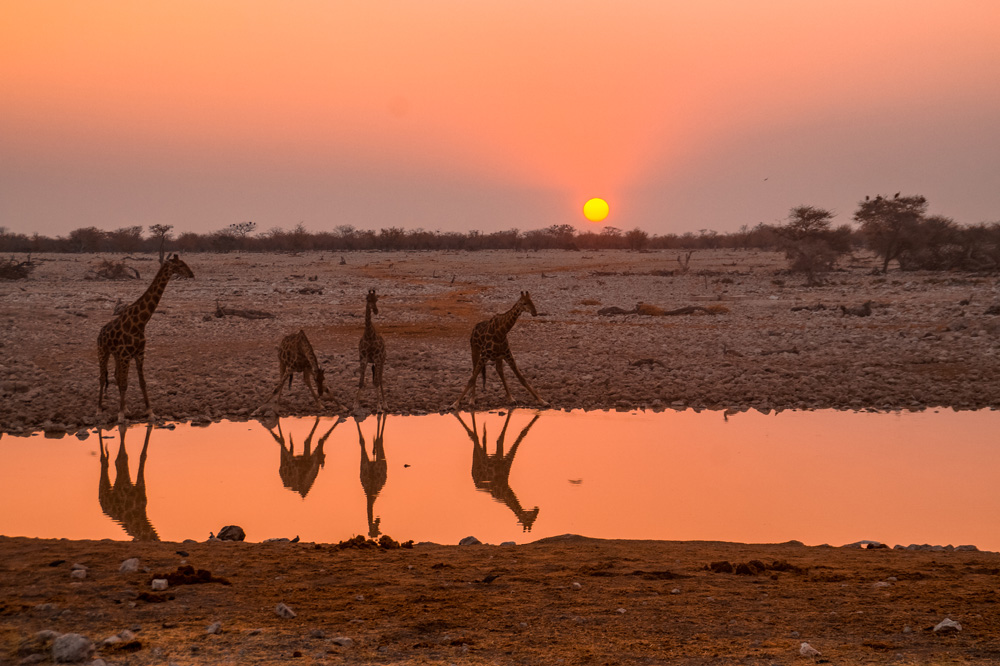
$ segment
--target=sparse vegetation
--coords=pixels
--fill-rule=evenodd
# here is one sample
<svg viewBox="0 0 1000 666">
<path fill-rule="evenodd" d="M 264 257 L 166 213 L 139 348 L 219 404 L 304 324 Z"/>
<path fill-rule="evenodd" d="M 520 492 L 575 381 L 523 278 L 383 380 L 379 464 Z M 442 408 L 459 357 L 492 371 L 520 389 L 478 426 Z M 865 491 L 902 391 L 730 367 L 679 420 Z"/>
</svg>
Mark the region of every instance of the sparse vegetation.
<svg viewBox="0 0 1000 666">
<path fill-rule="evenodd" d="M 36 266 L 30 259 L 19 263 L 12 257 L 8 259 L 0 262 L 0 279 L 7 280 L 13 280 L 26 279 Z"/>
<path fill-rule="evenodd" d="M 738 231 L 723 234 L 707 229 L 679 234 L 652 235 L 638 228 L 625 232 L 609 225 L 598 232 L 577 230 L 573 225 L 563 224 L 525 231 L 516 228 L 488 233 L 474 230 L 463 233 L 407 229 L 394 226 L 373 230 L 342 224 L 328 230 L 311 232 L 300 222 L 290 230 L 277 227 L 259 233 L 253 221 L 234 223 L 217 230 L 203 233 L 185 232 L 172 239 L 173 225 L 153 224 L 144 238 L 141 226 L 124 227 L 109 232 L 93 227 L 77 228 L 64 237 L 18 234 L 0 226 L 0 252 L 159 252 L 161 257 L 168 251 L 192 252 L 415 251 L 441 250 L 454 251 L 505 250 L 528 251 L 553 250 L 589 251 L 612 250 L 679 250 L 677 270 L 663 271 L 663 275 L 687 274 L 692 253 L 701 249 L 784 250 L 792 272 L 807 274 L 807 283 L 817 285 L 843 255 L 863 246 L 873 250 L 882 262 L 878 270 L 884 274 L 895 261 L 902 270 L 943 270 L 1000 271 L 1000 222 L 961 225 L 942 215 L 926 216 L 927 202 L 923 196 L 865 197 L 853 217 L 858 226 L 832 227 L 833 212 L 809 205 L 794 207 L 782 224 L 742 225 Z"/>
</svg>

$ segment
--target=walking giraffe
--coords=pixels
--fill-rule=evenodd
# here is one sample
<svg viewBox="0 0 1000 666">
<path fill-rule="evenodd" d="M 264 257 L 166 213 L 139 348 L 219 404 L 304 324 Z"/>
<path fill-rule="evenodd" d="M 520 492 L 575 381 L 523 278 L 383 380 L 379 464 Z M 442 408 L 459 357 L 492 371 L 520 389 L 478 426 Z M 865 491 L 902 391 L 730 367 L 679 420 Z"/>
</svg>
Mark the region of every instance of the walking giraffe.
<svg viewBox="0 0 1000 666">
<path fill-rule="evenodd" d="M 475 384 L 477 376 L 481 373 L 485 390 L 486 372 L 486 364 L 493 361 L 509 401 L 517 404 L 510 391 L 503 372 L 503 362 L 506 361 L 520 382 L 542 406 L 549 407 L 549 403 L 540 397 L 527 381 L 517 367 L 510 349 L 507 336 L 522 312 L 527 311 L 533 316 L 537 316 L 537 312 L 528 291 L 522 291 L 517 302 L 507 311 L 475 324 L 470 339 L 473 367 L 472 376 L 459 398 L 452 404 L 451 409 L 457 409 L 466 395 L 471 391 L 470 404 L 475 405 Z"/>
<path fill-rule="evenodd" d="M 365 376 L 368 364 L 372 365 L 373 385 L 376 391 L 378 411 L 387 411 L 384 393 L 383 378 L 383 373 L 386 356 L 386 351 L 384 339 L 376 330 L 372 322 L 372 314 L 378 314 L 376 289 L 372 288 L 368 292 L 366 298 L 365 327 L 363 335 L 359 342 L 360 369 L 359 386 L 355 401 L 352 407 L 352 411 L 357 410 L 360 400 L 361 393 L 365 385 Z"/>
<path fill-rule="evenodd" d="M 278 348 L 279 368 L 280 380 L 268 401 L 278 402 L 280 398 L 287 378 L 289 389 L 295 372 L 302 372 L 304 382 L 312 394 L 318 407 L 323 407 L 321 398 L 325 391 L 330 394 L 335 403 L 340 404 L 324 384 L 324 372 L 304 331 L 300 329 L 297 333 L 291 334 L 283 338 Z M 313 380 L 317 383 L 314 389 Z"/>
<path fill-rule="evenodd" d="M 98 335 L 99 385 L 98 419 L 103 411 L 103 402 L 108 382 L 107 367 L 109 357 L 113 355 L 115 359 L 115 378 L 120 392 L 119 423 L 125 423 L 125 404 L 130 360 L 134 358 L 140 386 L 150 420 L 156 420 L 149 399 L 143 369 L 145 341 L 145 327 L 155 310 L 171 277 L 176 274 L 193 279 L 193 271 L 175 254 L 162 264 L 149 287 L 139 299 L 124 308 L 121 313 L 103 326 Z"/>
</svg>

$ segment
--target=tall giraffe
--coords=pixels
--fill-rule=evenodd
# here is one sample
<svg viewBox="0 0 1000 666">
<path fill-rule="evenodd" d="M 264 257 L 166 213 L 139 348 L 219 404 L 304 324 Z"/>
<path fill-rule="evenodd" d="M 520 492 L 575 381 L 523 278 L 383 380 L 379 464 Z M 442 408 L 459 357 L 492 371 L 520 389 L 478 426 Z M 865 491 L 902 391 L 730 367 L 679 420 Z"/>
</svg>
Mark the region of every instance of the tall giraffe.
<svg viewBox="0 0 1000 666">
<path fill-rule="evenodd" d="M 504 504 L 514 513 L 525 532 L 530 531 L 540 510 L 537 506 L 531 510 L 524 510 L 509 483 L 509 477 L 513 461 L 518 448 L 541 414 L 536 413 L 532 420 L 524 427 L 509 451 L 504 454 L 504 444 L 506 432 L 514 410 L 509 410 L 501 432 L 496 442 L 496 454 L 489 454 L 487 450 L 487 436 L 485 423 L 481 439 L 475 421 L 475 412 L 471 410 L 472 426 L 471 430 L 465 423 L 459 414 L 454 414 L 465 429 L 473 445 L 472 477 L 476 488 L 491 494 L 494 499 Z"/>
<path fill-rule="evenodd" d="M 115 359 L 115 378 L 120 392 L 119 423 L 125 423 L 125 405 L 128 377 L 129 363 L 134 358 L 140 386 L 150 421 L 155 418 L 148 396 L 143 370 L 145 341 L 145 327 L 155 310 L 171 277 L 176 274 L 193 279 L 193 271 L 175 254 L 162 264 L 151 284 L 139 299 L 124 308 L 121 313 L 102 327 L 97 338 L 99 363 L 99 392 L 98 419 L 103 411 L 103 402 L 108 383 L 107 372 L 108 359 L 112 354 Z"/>
<path fill-rule="evenodd" d="M 517 302 L 507 311 L 475 325 L 470 338 L 473 366 L 472 376 L 459 398 L 452 404 L 451 409 L 457 409 L 466 395 L 471 391 L 470 405 L 475 406 L 475 384 L 478 374 L 482 374 L 484 390 L 486 379 L 486 364 L 493 362 L 509 401 L 516 404 L 507 384 L 503 370 L 505 360 L 520 382 L 542 406 L 549 407 L 549 403 L 540 397 L 527 381 L 517 367 L 510 349 L 507 336 L 522 312 L 527 311 L 533 316 L 537 316 L 537 312 L 528 291 L 522 291 Z"/>
<path fill-rule="evenodd" d="M 359 342 L 360 370 L 359 386 L 355 401 L 352 407 L 352 411 L 357 410 L 360 400 L 361 393 L 365 385 L 365 376 L 368 364 L 372 365 L 373 385 L 376 391 L 378 411 L 387 411 L 384 392 L 383 373 L 386 356 L 386 351 L 384 339 L 376 330 L 372 322 L 372 314 L 378 314 L 376 289 L 372 288 L 368 292 L 366 298 L 365 327 L 363 335 Z"/>
<path fill-rule="evenodd" d="M 279 467 L 279 475 L 285 487 L 300 494 L 304 499 L 314 483 L 320 469 L 324 466 L 325 460 L 324 444 L 336 427 L 344 419 L 337 419 L 331 427 L 320 439 L 316 447 L 312 450 L 312 440 L 320 421 L 320 417 L 316 415 L 314 425 L 303 443 L 303 453 L 296 455 L 294 449 L 294 441 L 289 433 L 287 446 L 284 437 L 279 420 L 277 424 L 277 435 L 270 427 L 266 428 L 281 447 Z"/>
<path fill-rule="evenodd" d="M 125 529 L 128 534 L 138 541 L 159 541 L 159 537 L 147 515 L 147 500 L 144 473 L 148 446 L 153 426 L 148 423 L 135 482 L 131 481 L 128 456 L 125 441 L 126 425 L 119 425 L 120 445 L 115 461 L 116 475 L 113 487 L 109 477 L 109 447 L 105 447 L 103 432 L 98 431 L 100 451 L 101 473 L 99 484 L 99 501 L 102 511 Z"/>
<path fill-rule="evenodd" d="M 360 472 L 360 479 L 367 501 L 368 534 L 371 539 L 376 539 L 381 532 L 379 528 L 380 517 L 374 517 L 374 503 L 385 484 L 387 479 L 387 463 L 384 448 L 383 440 L 386 418 L 386 413 L 376 414 L 376 431 L 373 446 L 373 457 L 369 458 L 365 441 L 359 422 L 355 419 L 357 427 L 361 451 Z"/>
<path fill-rule="evenodd" d="M 287 378 L 289 389 L 295 372 L 302 372 L 304 382 L 314 397 L 318 407 L 322 408 L 321 396 L 327 391 L 336 404 L 341 405 L 329 389 L 324 386 L 324 372 L 304 331 L 300 329 L 297 333 L 291 334 L 283 338 L 278 348 L 279 368 L 280 380 L 268 401 L 279 401 Z M 315 378 L 316 388 L 312 386 Z"/>
</svg>

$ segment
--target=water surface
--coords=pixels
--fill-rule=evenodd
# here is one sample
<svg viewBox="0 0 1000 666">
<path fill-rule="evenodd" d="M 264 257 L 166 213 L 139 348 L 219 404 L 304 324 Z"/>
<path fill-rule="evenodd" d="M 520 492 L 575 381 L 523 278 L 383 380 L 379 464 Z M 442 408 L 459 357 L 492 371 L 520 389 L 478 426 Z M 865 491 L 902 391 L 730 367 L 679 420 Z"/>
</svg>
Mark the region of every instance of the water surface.
<svg viewBox="0 0 1000 666">
<path fill-rule="evenodd" d="M 5 437 L 0 442 L 0 534 L 51 538 L 201 540 L 228 523 L 243 526 L 250 541 L 299 536 L 303 541 L 336 542 L 357 534 L 453 544 L 471 534 L 486 542 L 527 541 L 568 532 L 603 538 L 829 543 L 838 545 L 868 538 L 889 543 L 976 544 L 980 549 L 1000 550 L 1000 446 L 1000 412 L 853 413 L 836 411 L 761 413 L 682 412 L 642 413 L 532 411 L 532 410 L 338 420 L 331 418 L 283 418 L 270 429 L 257 422 L 222 422 L 201 428 L 179 423 L 173 430 L 138 425 L 95 432 L 85 440 Z"/>
</svg>

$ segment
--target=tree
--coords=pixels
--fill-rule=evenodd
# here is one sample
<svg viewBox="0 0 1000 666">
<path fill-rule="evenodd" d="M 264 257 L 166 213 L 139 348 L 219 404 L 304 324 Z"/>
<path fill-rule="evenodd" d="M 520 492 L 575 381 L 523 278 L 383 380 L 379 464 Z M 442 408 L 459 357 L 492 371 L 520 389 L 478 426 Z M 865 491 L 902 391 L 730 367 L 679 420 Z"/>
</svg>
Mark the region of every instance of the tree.
<svg viewBox="0 0 1000 666">
<path fill-rule="evenodd" d="M 898 193 L 892 198 L 879 195 L 872 199 L 868 197 L 861 201 L 853 219 L 859 223 L 870 248 L 883 259 L 882 272 L 886 274 L 890 261 L 898 259 L 906 249 L 911 236 L 924 216 L 927 208 L 927 201 L 922 195 L 900 197 Z"/>
<path fill-rule="evenodd" d="M 644 249 L 648 242 L 649 238 L 648 233 L 638 228 L 635 228 L 625 233 L 625 240 L 630 250 L 637 251 Z"/>
<path fill-rule="evenodd" d="M 849 228 L 843 227 L 836 230 L 830 229 L 834 214 L 828 210 L 808 205 L 801 205 L 791 209 L 785 224 L 776 228 L 776 233 L 783 239 L 782 244 L 791 271 L 806 273 L 809 286 L 820 284 L 819 273 L 830 271 L 840 256 L 849 250 Z"/>
<path fill-rule="evenodd" d="M 165 253 L 165 243 L 174 225 L 157 224 L 149 226 L 149 231 L 152 239 L 158 240 L 159 261 L 161 265 L 164 261 Z"/>
<path fill-rule="evenodd" d="M 76 229 L 70 232 L 68 240 L 72 251 L 79 252 L 96 252 L 100 251 L 104 242 L 107 233 L 95 227 L 85 227 Z"/>
</svg>

